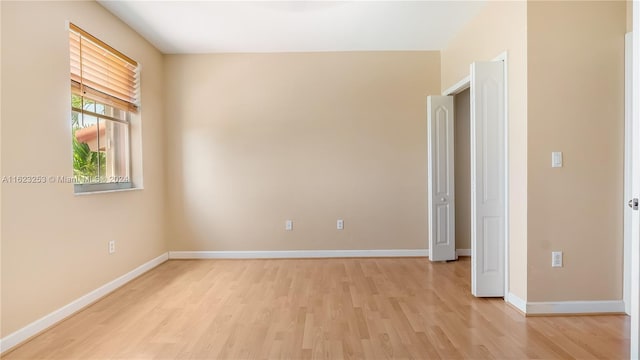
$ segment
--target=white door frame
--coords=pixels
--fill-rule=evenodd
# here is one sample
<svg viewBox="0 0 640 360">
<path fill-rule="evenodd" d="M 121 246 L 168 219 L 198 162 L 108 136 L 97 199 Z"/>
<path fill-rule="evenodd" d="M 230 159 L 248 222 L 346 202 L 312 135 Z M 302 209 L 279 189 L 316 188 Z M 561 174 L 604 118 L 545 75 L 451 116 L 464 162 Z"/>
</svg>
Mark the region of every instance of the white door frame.
<svg viewBox="0 0 640 360">
<path fill-rule="evenodd" d="M 508 53 L 505 51 L 490 61 L 503 61 L 504 65 L 504 107 L 504 119 L 505 139 L 504 143 L 505 167 L 504 191 L 505 207 L 505 238 L 504 245 L 505 249 L 504 268 L 505 273 L 504 286 L 504 296 L 505 302 L 508 298 L 509 290 L 509 207 L 509 125 L 508 98 Z M 470 74 L 443 92 L 444 96 L 456 95 L 470 87 Z"/>
</svg>

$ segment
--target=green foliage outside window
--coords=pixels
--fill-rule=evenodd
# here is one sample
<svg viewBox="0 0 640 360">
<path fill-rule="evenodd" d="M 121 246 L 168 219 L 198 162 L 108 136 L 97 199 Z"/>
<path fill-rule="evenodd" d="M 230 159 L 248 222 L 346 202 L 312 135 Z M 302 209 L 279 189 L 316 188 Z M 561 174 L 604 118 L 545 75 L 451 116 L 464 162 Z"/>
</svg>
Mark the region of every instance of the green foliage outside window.
<svg viewBox="0 0 640 360">
<path fill-rule="evenodd" d="M 106 156 L 104 152 L 96 151 L 91 151 L 89 145 L 78 141 L 75 134 L 77 130 L 90 126 L 81 123 L 81 114 L 72 110 L 72 130 L 73 152 L 73 161 L 74 177 L 81 179 L 95 179 L 102 175 L 106 174 Z M 72 93 L 72 98 L 71 102 L 72 108 L 83 109 L 83 98 Z"/>
</svg>

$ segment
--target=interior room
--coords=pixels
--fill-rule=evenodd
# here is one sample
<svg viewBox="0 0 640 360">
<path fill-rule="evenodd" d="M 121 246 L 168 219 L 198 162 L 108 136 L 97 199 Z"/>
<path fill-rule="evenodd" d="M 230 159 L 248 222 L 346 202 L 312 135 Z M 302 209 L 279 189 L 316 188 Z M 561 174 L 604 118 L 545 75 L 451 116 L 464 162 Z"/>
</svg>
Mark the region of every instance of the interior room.
<svg viewBox="0 0 640 360">
<path fill-rule="evenodd" d="M 0 1 L 0 261 L 0 355 L 7 359 L 132 359 L 421 358 L 638 358 L 640 351 L 640 210 L 640 156 L 640 105 L 633 95 L 639 89 L 640 9 L 633 1 L 305 1 L 265 2 L 84 0 L 80 1 Z"/>
</svg>

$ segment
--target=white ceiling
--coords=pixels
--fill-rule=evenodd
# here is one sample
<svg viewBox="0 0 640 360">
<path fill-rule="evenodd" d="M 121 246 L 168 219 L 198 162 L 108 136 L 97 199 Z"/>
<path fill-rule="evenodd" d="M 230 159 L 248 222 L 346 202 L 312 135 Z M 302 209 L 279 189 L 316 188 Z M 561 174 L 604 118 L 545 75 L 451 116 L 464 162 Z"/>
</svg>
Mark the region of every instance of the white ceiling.
<svg viewBox="0 0 640 360">
<path fill-rule="evenodd" d="M 153 1 L 127 0 L 121 1 L 97 0 L 106 8 L 132 27 L 164 53 L 266 52 L 362 51 L 439 50 L 485 5 L 485 1 L 275 1 Z"/>
</svg>

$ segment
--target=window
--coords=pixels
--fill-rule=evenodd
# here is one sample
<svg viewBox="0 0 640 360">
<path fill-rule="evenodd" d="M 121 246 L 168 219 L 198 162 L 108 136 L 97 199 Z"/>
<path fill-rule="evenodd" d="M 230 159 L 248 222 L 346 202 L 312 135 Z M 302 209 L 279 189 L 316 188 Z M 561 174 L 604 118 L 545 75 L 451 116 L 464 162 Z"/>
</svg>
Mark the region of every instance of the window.
<svg viewBox="0 0 640 360">
<path fill-rule="evenodd" d="M 139 66 L 136 62 L 74 25 L 70 23 L 70 53 L 71 107 L 73 162 L 73 181 L 76 192 L 112 190 L 132 187 L 131 176 L 130 136 L 131 116 L 138 112 L 138 103 Z"/>
</svg>

